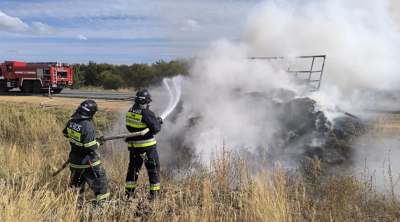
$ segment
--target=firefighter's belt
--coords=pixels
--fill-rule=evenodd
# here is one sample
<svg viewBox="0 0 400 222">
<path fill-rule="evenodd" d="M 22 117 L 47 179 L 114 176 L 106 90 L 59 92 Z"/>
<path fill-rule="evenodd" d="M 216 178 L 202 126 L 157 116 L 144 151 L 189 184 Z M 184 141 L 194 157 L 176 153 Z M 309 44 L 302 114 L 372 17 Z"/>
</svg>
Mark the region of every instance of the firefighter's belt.
<svg viewBox="0 0 400 222">
<path fill-rule="evenodd" d="M 83 169 L 90 168 L 90 165 L 81 165 L 71 164 L 70 162 L 70 167 L 72 168 Z M 101 164 L 101 161 L 99 160 L 93 163 L 92 164 L 93 167 L 98 165 Z"/>
</svg>

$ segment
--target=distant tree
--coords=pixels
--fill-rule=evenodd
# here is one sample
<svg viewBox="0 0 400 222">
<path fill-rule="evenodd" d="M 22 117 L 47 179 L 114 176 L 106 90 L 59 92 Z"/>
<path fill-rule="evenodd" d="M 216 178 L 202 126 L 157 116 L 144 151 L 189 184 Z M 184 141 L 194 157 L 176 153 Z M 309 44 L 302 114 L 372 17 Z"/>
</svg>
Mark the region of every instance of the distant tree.
<svg viewBox="0 0 400 222">
<path fill-rule="evenodd" d="M 112 71 L 112 73 L 116 75 L 117 76 L 121 77 L 123 81 L 122 82 L 120 88 L 129 88 L 133 86 L 128 82 L 129 80 L 129 76 L 130 70 L 128 65 L 121 65 L 119 66 L 113 66 Z"/>
<path fill-rule="evenodd" d="M 151 69 L 149 76 L 149 81 L 153 84 L 160 84 L 164 77 L 170 77 L 171 73 L 170 75 L 169 65 L 168 63 L 162 60 L 161 60 L 152 64 Z"/>
<path fill-rule="evenodd" d="M 146 64 L 133 64 L 131 67 L 131 75 L 127 82 L 136 89 L 141 89 L 139 88 L 147 87 L 150 85 L 150 81 L 149 81 L 151 73 L 150 70 L 150 66 Z"/>
<path fill-rule="evenodd" d="M 121 76 L 113 74 L 111 70 L 105 70 L 100 73 L 100 77 L 102 81 L 102 85 L 104 89 L 116 89 L 121 88 L 121 86 L 123 82 L 123 80 Z"/>
<path fill-rule="evenodd" d="M 185 76 L 189 75 L 189 70 L 192 62 L 191 60 L 181 59 L 175 59 L 177 60 L 172 60 L 170 63 L 170 67 L 172 76 L 178 75 L 179 74 Z"/>
<path fill-rule="evenodd" d="M 74 89 L 76 89 L 84 86 L 85 71 L 85 67 L 87 67 L 83 64 L 74 64 L 72 65 L 73 71 L 73 84 L 71 88 Z"/>
<path fill-rule="evenodd" d="M 176 59 L 178 60 L 173 60 L 168 63 L 164 61 L 161 60 L 156 62 L 152 64 L 152 69 L 153 77 L 152 75 L 153 80 L 153 84 L 156 84 L 160 82 L 164 78 L 171 78 L 178 75 L 188 75 L 189 73 L 190 65 L 190 61 L 182 59 Z"/>
<path fill-rule="evenodd" d="M 89 63 L 86 68 L 85 77 L 85 84 L 86 86 L 90 85 L 95 86 L 100 86 L 100 72 L 98 72 L 98 66 L 95 62 L 91 61 L 89 61 Z"/>
<path fill-rule="evenodd" d="M 83 64 L 74 64 L 74 88 L 78 88 L 84 86 L 102 86 L 107 89 L 128 88 L 133 87 L 137 89 L 153 85 L 160 84 L 164 78 L 170 78 L 179 75 L 188 75 L 191 62 L 190 60 L 181 59 L 178 59 L 167 62 L 161 60 L 156 62 L 151 65 L 145 64 L 119 65 L 114 65 L 106 63 L 102 63 L 98 64 L 90 60 L 87 65 Z"/>
</svg>

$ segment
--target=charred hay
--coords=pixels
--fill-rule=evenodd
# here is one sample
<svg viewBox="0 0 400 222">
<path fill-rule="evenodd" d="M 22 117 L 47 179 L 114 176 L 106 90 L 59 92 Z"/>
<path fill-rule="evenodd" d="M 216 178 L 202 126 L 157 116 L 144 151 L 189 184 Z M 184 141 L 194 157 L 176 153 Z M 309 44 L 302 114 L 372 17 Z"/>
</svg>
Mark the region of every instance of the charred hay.
<svg viewBox="0 0 400 222">
<path fill-rule="evenodd" d="M 308 97 L 296 98 L 296 94 L 290 90 L 276 89 L 266 92 L 256 92 L 244 93 L 239 89 L 235 89 L 232 93 L 232 98 L 238 99 L 243 98 L 249 100 L 253 100 L 253 104 L 266 107 L 265 114 L 274 116 L 278 123 L 274 133 L 273 139 L 264 143 L 266 144 L 260 144 L 252 154 L 255 156 L 266 156 L 270 160 L 275 160 L 285 156 L 298 163 L 302 162 L 304 157 L 313 158 L 318 157 L 323 164 L 334 165 L 349 164 L 352 153 L 351 145 L 360 134 L 364 133 L 366 128 L 363 123 L 358 120 L 345 115 L 335 118 L 332 122 L 328 120 L 324 113 L 316 109 L 316 102 Z M 174 144 L 181 149 L 184 147 L 191 150 L 192 144 L 185 139 L 190 131 L 190 129 L 195 127 L 201 123 L 204 117 L 202 116 L 196 116 L 187 120 L 187 126 L 182 131 L 179 138 L 174 138 Z M 267 122 L 260 120 L 260 124 L 270 124 Z M 180 114 L 177 111 L 176 115 Z"/>
</svg>

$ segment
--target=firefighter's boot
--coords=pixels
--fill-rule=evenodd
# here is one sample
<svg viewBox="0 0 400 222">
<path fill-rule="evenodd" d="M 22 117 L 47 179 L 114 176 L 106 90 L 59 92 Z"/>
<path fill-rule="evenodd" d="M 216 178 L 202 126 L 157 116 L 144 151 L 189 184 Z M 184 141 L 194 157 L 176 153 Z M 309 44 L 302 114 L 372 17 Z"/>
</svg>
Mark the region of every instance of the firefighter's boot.
<svg viewBox="0 0 400 222">
<path fill-rule="evenodd" d="M 156 199 L 160 198 L 161 194 L 160 190 L 156 190 L 154 191 L 150 191 L 149 201 L 150 199 L 150 201 L 154 201 Z"/>
<path fill-rule="evenodd" d="M 125 196 L 127 201 L 130 202 L 135 198 L 136 198 L 135 192 L 135 188 L 126 188 L 125 191 Z"/>
</svg>

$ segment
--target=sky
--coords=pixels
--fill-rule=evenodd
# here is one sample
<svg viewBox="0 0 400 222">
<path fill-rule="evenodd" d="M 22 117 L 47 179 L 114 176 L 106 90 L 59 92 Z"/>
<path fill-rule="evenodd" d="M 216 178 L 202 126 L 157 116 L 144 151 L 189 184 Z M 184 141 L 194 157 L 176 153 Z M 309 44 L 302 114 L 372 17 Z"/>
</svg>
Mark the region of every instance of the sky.
<svg viewBox="0 0 400 222">
<path fill-rule="evenodd" d="M 199 52 L 207 48 L 210 42 L 221 38 L 236 42 L 243 41 L 243 25 L 249 13 L 261 0 L 161 0 L 150 1 L 132 0 L 116 0 L 112 1 L 100 0 L 1 0 L 0 5 L 0 61 L 11 60 L 32 62 L 55 61 L 71 63 L 104 62 L 114 64 L 153 63 L 160 60 L 168 61 L 180 58 L 193 58 Z"/>
</svg>

